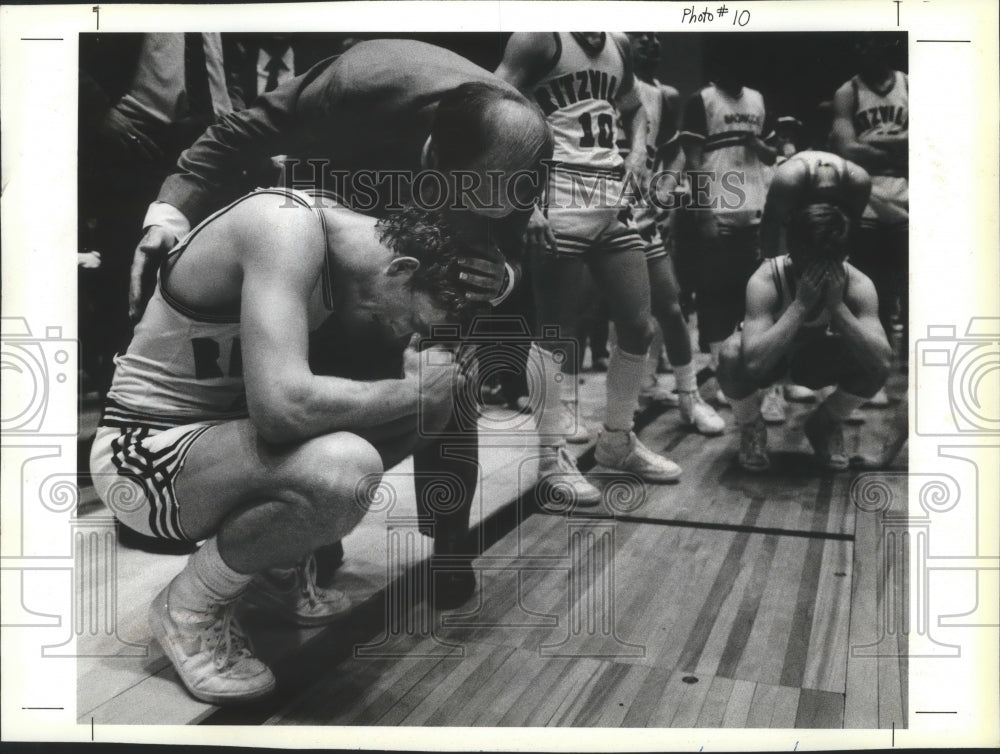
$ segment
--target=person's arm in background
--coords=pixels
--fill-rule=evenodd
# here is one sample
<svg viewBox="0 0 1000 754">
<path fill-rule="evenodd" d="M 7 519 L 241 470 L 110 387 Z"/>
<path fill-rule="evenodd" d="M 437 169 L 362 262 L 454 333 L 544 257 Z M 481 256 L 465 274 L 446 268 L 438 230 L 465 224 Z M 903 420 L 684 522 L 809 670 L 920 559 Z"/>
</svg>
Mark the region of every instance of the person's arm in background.
<svg viewBox="0 0 1000 754">
<path fill-rule="evenodd" d="M 494 74 L 514 87 L 533 100 L 530 90 L 551 68 L 555 59 L 560 52 L 556 34 L 546 32 L 517 32 L 510 37 L 505 48 L 503 57 Z M 526 225 L 525 236 L 526 251 L 542 251 L 556 248 L 556 240 L 546 219 L 537 205 Z"/>
<path fill-rule="evenodd" d="M 748 132 L 746 142 L 747 146 L 752 150 L 760 161 L 767 166 L 771 166 L 775 164 L 778 154 L 777 148 L 770 143 L 774 140 L 775 133 L 771 117 L 767 113 L 763 126 L 761 135 L 759 135 Z"/>
<path fill-rule="evenodd" d="M 686 177 L 691 193 L 691 216 L 698 228 L 698 233 L 702 239 L 711 241 L 718 236 L 718 227 L 714 213 L 706 206 L 701 206 L 700 199 L 705 198 L 704 194 L 710 183 L 702 173 L 704 164 L 704 146 L 707 135 L 707 119 L 701 92 L 697 91 L 690 96 L 685 107 L 680 135 L 685 156 L 685 167 Z"/>
<path fill-rule="evenodd" d="M 630 46 L 625 34 L 612 32 L 611 37 L 618 46 L 625 61 L 625 74 L 615 98 L 615 103 L 627 132 L 627 136 L 630 147 L 629 153 L 625 161 L 625 169 L 638 183 L 640 189 L 643 195 L 648 184 L 649 174 L 646 164 L 646 146 L 648 139 L 648 117 L 640 99 L 635 82 Z"/>
<path fill-rule="evenodd" d="M 303 90 L 329 69 L 325 66 L 317 66 L 306 74 L 291 80 L 257 99 L 253 107 L 229 114 L 212 126 L 179 157 L 177 172 L 167 177 L 160 190 L 157 200 L 150 208 L 144 221 L 144 235 L 136 250 L 132 264 L 129 298 L 130 316 L 134 321 L 141 317 L 151 276 L 149 270 L 192 226 L 245 192 L 242 173 L 245 164 L 284 152 L 314 124 L 304 123 L 299 102 Z"/>
<path fill-rule="evenodd" d="M 833 101 L 833 122 L 831 140 L 833 151 L 850 161 L 859 165 L 871 174 L 879 174 L 896 166 L 899 160 L 891 152 L 888 143 L 885 148 L 858 141 L 853 121 L 854 102 L 855 94 L 850 81 L 838 88 Z"/>
</svg>

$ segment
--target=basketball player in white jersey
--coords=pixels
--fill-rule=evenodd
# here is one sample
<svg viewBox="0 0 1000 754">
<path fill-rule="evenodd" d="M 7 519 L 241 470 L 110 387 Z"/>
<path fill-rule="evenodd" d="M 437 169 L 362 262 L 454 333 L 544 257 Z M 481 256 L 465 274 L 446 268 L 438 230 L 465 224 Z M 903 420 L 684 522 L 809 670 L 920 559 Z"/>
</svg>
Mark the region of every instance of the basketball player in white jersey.
<svg viewBox="0 0 1000 754">
<path fill-rule="evenodd" d="M 650 291 L 644 243 L 633 224 L 621 216 L 628 204 L 623 176 L 643 177 L 645 170 L 645 150 L 636 149 L 624 161 L 617 149 L 617 117 L 631 115 L 630 144 L 646 144 L 646 119 L 636 92 L 626 36 L 606 32 L 554 33 L 515 33 L 509 40 L 496 74 L 536 101 L 545 113 L 554 136 L 554 160 L 543 208 L 529 224 L 528 243 L 533 256 L 539 326 L 559 325 L 559 337 L 574 337 L 579 319 L 583 267 L 586 263 L 608 302 L 618 337 L 608 365 L 606 418 L 594 454 L 599 465 L 628 471 L 648 482 L 668 482 L 680 478 L 680 467 L 646 448 L 631 431 L 652 334 Z M 562 394 L 562 378 L 551 342 L 541 341 L 533 349 L 531 357 L 547 378 L 538 424 L 541 447 L 540 486 L 556 488 L 580 505 L 598 504 L 601 494 L 580 475 L 563 445 L 566 434 L 577 432 L 578 416 L 575 405 L 562 402 L 575 396 L 573 384 Z"/>
<path fill-rule="evenodd" d="M 679 95 L 676 89 L 660 83 L 653 75 L 659 60 L 659 41 L 654 33 L 629 33 L 628 37 L 635 66 L 635 86 L 647 119 L 647 138 L 645 144 L 631 147 L 646 152 L 647 167 L 657 178 L 649 186 L 658 193 L 653 202 L 647 195 L 633 206 L 633 216 L 639 233 L 647 243 L 646 256 L 651 292 L 652 311 L 662 331 L 667 354 L 675 374 L 677 394 L 682 420 L 704 435 L 721 434 L 726 424 L 715 410 L 705 403 L 697 389 L 690 336 L 679 302 L 679 287 L 671 257 L 673 238 L 671 223 L 673 212 L 670 208 L 676 198 L 679 177 L 683 168 L 683 153 L 680 148 L 676 124 Z M 651 354 L 647 380 L 655 381 L 656 354 Z M 644 386 L 642 390 L 657 398 L 657 391 Z"/>
<path fill-rule="evenodd" d="M 457 375 L 446 359 L 429 359 L 418 376 L 414 366 L 387 379 L 357 380 L 315 374 L 310 365 L 311 350 L 328 362 L 348 362 L 369 344 L 379 344 L 386 354 L 401 354 L 412 333 L 426 333 L 433 324 L 464 320 L 472 306 L 458 288 L 457 244 L 423 212 L 408 210 L 379 221 L 297 192 L 267 189 L 248 195 L 204 220 L 171 252 L 161 269 L 159 283 L 126 353 L 120 357 L 90 458 L 95 487 L 110 508 L 127 490 L 143 504 L 115 511 L 122 524 L 149 536 L 205 543 L 153 601 L 149 615 L 151 629 L 191 694 L 204 701 L 222 704 L 269 694 L 276 684 L 270 669 L 257 658 L 233 614 L 241 598 L 297 625 L 318 625 L 335 619 L 348 607 L 345 595 L 316 586 L 314 551 L 342 539 L 365 515 L 373 482 L 417 447 L 418 419 L 445 424 Z"/>
<path fill-rule="evenodd" d="M 877 317 L 878 304 L 872 281 L 846 261 L 851 225 L 846 213 L 831 204 L 819 202 L 794 210 L 788 222 L 788 254 L 766 259 L 750 279 L 746 291 L 746 311 L 741 332 L 734 333 L 726 342 L 720 356 L 719 381 L 730 401 L 741 432 L 739 464 L 749 472 L 769 469 L 766 426 L 760 415 L 761 390 L 787 374 L 798 384 L 815 389 L 834 384 L 837 389 L 817 407 L 805 422 L 805 432 L 821 465 L 828 470 L 843 470 L 850 464 L 844 450 L 842 421 L 886 382 L 892 352 Z"/>
<path fill-rule="evenodd" d="M 872 279 L 879 296 L 879 317 L 888 334 L 892 334 L 892 317 L 898 302 L 900 321 L 904 328 L 902 362 L 906 364 L 908 308 L 908 79 L 905 73 L 894 69 L 890 63 L 901 40 L 891 35 L 870 34 L 864 37 L 856 46 L 860 64 L 858 74 L 838 89 L 833 99 L 834 117 L 832 139 L 834 151 L 864 168 L 871 176 L 872 185 L 870 198 L 862 216 L 857 246 L 852 255 L 852 261 Z M 876 398 L 874 405 L 888 405 L 888 398 L 883 391 Z"/>
<path fill-rule="evenodd" d="M 693 194 L 692 214 L 699 227 L 697 302 L 699 336 L 711 355 L 712 366 L 716 367 L 723 344 L 738 324 L 742 313 L 743 292 L 760 259 L 758 232 L 770 174 L 778 152 L 764 141 L 771 135 L 764 100 L 759 92 L 743 85 L 740 56 L 745 46 L 729 40 L 705 51 L 711 83 L 690 97 L 685 108 L 682 136 Z M 721 403 L 725 402 L 713 378 L 702 386 L 707 396 Z"/>
</svg>

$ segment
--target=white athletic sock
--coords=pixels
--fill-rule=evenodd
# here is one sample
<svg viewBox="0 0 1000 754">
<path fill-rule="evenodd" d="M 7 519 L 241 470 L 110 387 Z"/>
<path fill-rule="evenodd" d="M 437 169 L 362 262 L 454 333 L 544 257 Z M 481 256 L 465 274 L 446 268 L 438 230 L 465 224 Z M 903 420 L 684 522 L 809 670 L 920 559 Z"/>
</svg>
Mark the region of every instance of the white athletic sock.
<svg viewBox="0 0 1000 754">
<path fill-rule="evenodd" d="M 533 343 L 528 356 L 529 374 L 538 375 L 541 379 L 529 380 L 529 387 L 534 386 L 541 391 L 541 396 L 530 396 L 532 405 L 536 406 L 535 423 L 539 439 L 539 444 L 543 446 L 557 446 L 565 442 L 560 419 L 562 391 L 562 382 L 567 379 L 561 372 L 561 366 L 555 362 L 552 354 Z"/>
<path fill-rule="evenodd" d="M 729 399 L 734 418 L 739 426 L 753 423 L 760 415 L 761 399 L 762 397 L 760 391 L 755 391 L 745 398 L 741 399 Z"/>
<path fill-rule="evenodd" d="M 712 371 L 718 371 L 720 355 L 724 345 L 724 341 L 719 341 L 710 343 L 709 342 L 710 359 Z"/>
<path fill-rule="evenodd" d="M 850 393 L 838 387 L 822 404 L 833 418 L 839 421 L 844 421 L 853 411 L 861 406 L 868 399 Z"/>
<path fill-rule="evenodd" d="M 217 538 L 213 536 L 206 541 L 199 550 L 190 556 L 185 567 L 172 582 L 170 592 L 170 608 L 183 608 L 198 612 L 206 611 L 210 603 L 227 603 L 237 598 L 252 580 L 253 576 L 239 573 L 232 569 L 223 560 L 217 547 Z"/>
<path fill-rule="evenodd" d="M 646 359 L 645 354 L 630 354 L 615 346 L 611 351 L 607 376 L 607 389 L 606 428 L 613 431 L 628 431 L 632 429 L 635 410 L 638 406 L 638 395 L 645 371 Z"/>
<path fill-rule="evenodd" d="M 697 384 L 693 361 L 683 365 L 673 365 L 676 384 L 676 388 L 678 392 L 691 392 L 697 390 Z"/>
</svg>

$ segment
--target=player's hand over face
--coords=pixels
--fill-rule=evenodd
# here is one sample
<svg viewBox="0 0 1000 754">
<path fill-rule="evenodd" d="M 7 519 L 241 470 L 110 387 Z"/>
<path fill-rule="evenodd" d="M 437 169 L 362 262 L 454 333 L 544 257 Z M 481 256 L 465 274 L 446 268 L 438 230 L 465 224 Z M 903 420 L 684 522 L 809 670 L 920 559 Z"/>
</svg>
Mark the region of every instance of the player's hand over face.
<svg viewBox="0 0 1000 754">
<path fill-rule="evenodd" d="M 130 274 L 129 301 L 129 316 L 132 322 L 137 322 L 141 317 L 151 292 L 158 263 L 176 243 L 178 239 L 164 227 L 154 225 L 149 227 L 135 252 Z"/>
<path fill-rule="evenodd" d="M 797 284 L 796 299 L 808 313 L 820 300 L 824 293 L 827 268 L 824 263 L 811 263 L 798 279 Z"/>
<path fill-rule="evenodd" d="M 556 240 L 548 221 L 539 207 L 536 206 L 526 228 L 526 249 L 529 253 L 536 252 L 554 251 L 556 247 Z"/>
<path fill-rule="evenodd" d="M 824 293 L 824 307 L 832 312 L 844 300 L 844 291 L 846 276 L 843 265 L 838 263 L 828 262 L 826 266 L 824 278 L 825 282 Z"/>
<path fill-rule="evenodd" d="M 466 298 L 473 301 L 482 302 L 488 302 L 498 297 L 502 291 L 506 272 L 506 267 L 503 255 L 495 248 L 483 255 L 464 257 L 458 260 L 459 268 L 459 278 L 462 284 Z"/>
</svg>

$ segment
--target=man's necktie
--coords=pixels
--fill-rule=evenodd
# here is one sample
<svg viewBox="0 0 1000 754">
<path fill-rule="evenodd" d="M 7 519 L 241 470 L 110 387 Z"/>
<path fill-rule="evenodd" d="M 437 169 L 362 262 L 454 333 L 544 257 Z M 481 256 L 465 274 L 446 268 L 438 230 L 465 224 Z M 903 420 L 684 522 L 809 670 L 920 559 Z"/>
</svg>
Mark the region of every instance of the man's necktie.
<svg viewBox="0 0 1000 754">
<path fill-rule="evenodd" d="M 265 86 L 264 93 L 274 90 L 278 85 L 279 81 L 279 73 L 284 66 L 282 59 L 276 56 L 271 56 L 264 68 L 268 71 L 268 77 Z"/>
<path fill-rule="evenodd" d="M 198 116 L 208 123 L 214 122 L 215 116 L 208 79 L 202 34 L 198 33 L 185 33 L 185 83 L 189 106 L 191 114 Z"/>
</svg>

